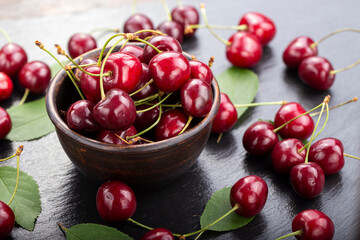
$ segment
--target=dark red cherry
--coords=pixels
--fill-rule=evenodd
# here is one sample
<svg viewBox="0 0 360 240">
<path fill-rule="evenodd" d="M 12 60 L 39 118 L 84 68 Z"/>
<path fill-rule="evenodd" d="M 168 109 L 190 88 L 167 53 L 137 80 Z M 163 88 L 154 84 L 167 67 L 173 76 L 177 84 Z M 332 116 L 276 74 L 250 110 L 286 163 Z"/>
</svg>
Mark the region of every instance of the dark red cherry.
<svg viewBox="0 0 360 240">
<path fill-rule="evenodd" d="M 49 67 L 46 63 L 39 61 L 33 61 L 25 64 L 20 71 L 18 77 L 19 82 L 23 87 L 29 89 L 31 93 L 32 92 L 37 94 L 44 93 L 51 79 L 51 71 Z"/>
<path fill-rule="evenodd" d="M 325 183 L 325 176 L 323 171 L 321 167 L 317 163 L 313 162 L 307 163 L 302 163 L 295 166 L 291 169 L 290 174 L 290 182 L 295 192 L 300 196 L 304 198 L 309 199 L 313 198 L 321 194 Z"/>
<path fill-rule="evenodd" d="M 101 218 L 106 221 L 111 222 L 118 222 L 126 220 L 130 218 L 135 212 L 137 204 L 136 200 L 135 195 L 131 188 L 124 183 L 119 181 L 108 181 L 101 185 L 97 192 L 96 201 L 97 210 Z"/>
<path fill-rule="evenodd" d="M 161 119 L 156 128 L 156 140 L 158 141 L 167 139 L 178 135 L 184 127 L 186 124 L 188 118 L 187 116 L 182 110 L 178 109 L 174 109 L 167 112 L 162 115 Z"/>
<path fill-rule="evenodd" d="M 243 136 L 243 145 L 246 151 L 255 156 L 265 156 L 269 155 L 275 146 L 279 141 L 277 134 L 273 132 L 274 126 L 270 122 L 262 121 L 257 121 L 248 127 Z"/>
<path fill-rule="evenodd" d="M 182 25 L 177 22 L 173 21 L 164 21 L 159 25 L 157 29 L 162 32 L 168 35 L 169 36 L 173 37 L 181 44 L 183 41 L 184 30 Z"/>
<path fill-rule="evenodd" d="M 120 137 L 126 140 L 126 137 L 132 136 L 137 134 L 137 131 L 134 126 L 131 126 L 131 127 L 124 131 L 115 132 L 107 130 L 103 130 L 99 131 L 96 137 L 97 140 L 102 142 L 119 145 L 126 145 L 128 144 L 119 138 Z"/>
<path fill-rule="evenodd" d="M 238 116 L 237 111 L 235 107 L 229 98 L 225 93 L 221 93 L 220 98 L 220 104 L 219 109 L 213 121 L 212 128 L 212 132 L 215 133 L 222 133 L 230 130 L 236 123 L 238 119 Z"/>
<path fill-rule="evenodd" d="M 118 88 L 123 90 L 126 92 L 131 92 L 136 86 L 139 82 L 142 74 L 142 66 L 140 60 L 132 55 L 124 53 L 117 52 L 109 55 L 104 68 L 104 73 L 111 72 L 111 76 L 103 77 L 104 88 L 106 92 L 114 88 Z"/>
<path fill-rule="evenodd" d="M 239 25 L 243 25 L 243 24 L 247 25 L 247 31 L 256 36 L 260 41 L 263 46 L 267 45 L 274 37 L 276 33 L 276 28 L 274 23 L 271 19 L 260 13 L 254 12 L 249 12 L 245 14 L 244 14 L 242 18 L 240 19 L 239 24 Z"/>
<path fill-rule="evenodd" d="M 330 88 L 334 82 L 335 78 L 335 74 L 331 73 L 333 68 L 330 62 L 326 58 L 317 56 L 312 56 L 304 59 L 301 63 L 299 67 L 298 72 L 299 76 L 304 83 L 317 90 L 326 90 Z"/>
<path fill-rule="evenodd" d="M 157 87 L 160 90 L 167 93 L 176 91 L 180 89 L 182 85 L 186 83 L 189 79 L 191 70 L 190 67 L 189 62 L 186 57 L 184 57 L 181 53 L 172 51 L 168 51 L 156 55 L 150 62 L 149 66 L 150 72 Z"/>
<path fill-rule="evenodd" d="M 177 6 L 171 11 L 172 20 L 179 23 L 183 28 L 184 30 L 187 26 L 191 25 L 194 25 L 199 24 L 199 15 L 197 9 L 192 6 Z M 192 37 L 195 33 L 197 29 L 193 29 L 193 32 L 184 34 L 184 37 Z"/>
<path fill-rule="evenodd" d="M 79 70 L 78 76 L 79 74 L 80 80 L 79 85 L 81 89 L 87 100 L 92 101 L 95 105 L 101 99 L 100 84 L 100 78 L 96 76 L 91 76 L 80 71 Z M 90 73 L 95 74 L 100 74 L 100 72 L 101 68 L 97 66 L 90 66 L 85 68 L 84 69 L 84 70 Z"/>
<path fill-rule="evenodd" d="M 292 168 L 297 165 L 305 162 L 306 153 L 306 149 L 303 149 L 300 153 L 299 151 L 304 145 L 300 140 L 292 138 L 288 138 L 290 139 L 285 139 L 277 143 L 273 149 L 271 155 L 273 169 L 277 172 L 281 174 L 289 174 Z"/>
<path fill-rule="evenodd" d="M 133 99 L 138 100 L 143 99 L 157 93 L 158 91 L 154 82 L 148 85 L 139 92 L 132 96 Z M 134 92 L 141 88 L 146 84 L 152 79 L 152 77 L 150 73 L 148 65 L 144 63 L 142 63 L 142 73 L 141 78 L 139 82 L 135 88 L 134 87 Z"/>
<path fill-rule="evenodd" d="M 92 64 L 99 62 L 98 61 L 97 59 L 93 57 L 88 57 L 90 58 L 86 58 L 82 60 L 77 64 L 81 65 Z M 83 72 L 76 68 L 75 69 L 74 71 L 73 69 L 75 76 L 79 79 L 80 79 L 82 74 L 83 74 Z M 82 68 L 87 68 L 85 67 L 84 67 Z M 94 64 L 93 66 L 95 66 Z"/>
<path fill-rule="evenodd" d="M 2 101 L 8 99 L 11 95 L 13 91 L 13 83 L 9 76 L 5 73 L 4 72 L 0 72 L 0 101 Z"/>
<path fill-rule="evenodd" d="M 9 115 L 5 109 L 1 107 L 0 108 L 0 140 L 6 137 L 6 136 L 10 131 L 12 127 L 12 124 L 11 119 Z"/>
<path fill-rule="evenodd" d="M 0 70 L 1 72 L 5 72 L 9 77 L 15 77 L 27 61 L 27 55 L 23 48 L 20 46 L 14 43 L 6 43 L 0 50 Z"/>
<path fill-rule="evenodd" d="M 334 174 L 342 169 L 344 165 L 343 146 L 341 141 L 335 138 L 325 138 L 320 140 L 315 143 L 310 147 L 309 156 L 309 161 L 318 163 L 323 170 L 326 175 Z"/>
<path fill-rule="evenodd" d="M 182 49 L 180 43 L 174 38 L 170 36 L 164 36 L 158 35 L 160 36 L 155 36 L 149 39 L 148 42 L 153 45 L 158 49 L 163 52 L 168 51 L 172 51 L 180 53 L 182 52 Z M 145 45 L 144 50 L 144 59 L 145 63 L 149 63 L 152 58 L 159 53 L 155 50 L 150 46 L 148 45 Z"/>
<path fill-rule="evenodd" d="M 118 131 L 122 131 L 127 129 L 134 123 L 136 116 L 136 110 L 134 102 L 126 92 L 120 89 L 110 89 L 106 94 L 105 100 L 101 100 L 94 106 L 93 111 L 94 118 L 97 123 L 102 127 L 109 130 Z"/>
<path fill-rule="evenodd" d="M 6 239 L 10 234 L 14 226 L 15 222 L 15 216 L 11 208 L 5 203 L 1 201 L 0 202 L 0 239 Z"/>
<path fill-rule="evenodd" d="M 79 100 L 72 104 L 67 111 L 66 118 L 67 123 L 69 127 L 70 128 L 75 131 L 80 132 L 94 132 L 98 130 L 99 129 L 98 125 L 95 121 L 93 115 L 93 113 L 94 103 L 88 100 Z"/>
<path fill-rule="evenodd" d="M 203 117 L 207 115 L 210 111 L 212 106 L 213 100 L 213 95 L 211 86 L 207 83 L 199 79 L 191 79 L 181 87 L 180 91 L 182 107 L 184 112 L 194 117 Z"/>
<path fill-rule="evenodd" d="M 124 32 L 127 33 L 134 33 L 140 30 L 143 30 L 148 29 L 153 30 L 154 28 L 151 20 L 146 16 L 143 14 L 137 13 L 135 14 L 134 14 L 127 19 L 124 24 Z M 152 33 L 148 32 L 144 32 L 137 35 L 142 39 L 144 39 L 152 35 Z"/>
<path fill-rule="evenodd" d="M 283 60 L 286 66 L 293 69 L 298 69 L 299 66 L 302 61 L 306 58 L 310 56 L 316 56 L 318 52 L 317 47 L 311 47 L 311 44 L 315 43 L 314 42 L 311 38 L 305 36 L 302 36 L 295 38 L 286 48 L 283 53 Z"/>
<path fill-rule="evenodd" d="M 143 112 L 141 112 L 137 113 L 136 119 L 134 123 L 134 125 L 139 132 L 146 129 L 156 122 L 159 116 L 160 110 L 159 106 L 156 107 L 150 110 Z M 150 105 L 149 105 L 143 104 L 145 105 L 140 105 L 136 107 L 136 109 L 137 111 L 146 109 L 152 106 Z M 154 103 L 157 103 L 153 101 L 152 103 L 156 104 Z"/>
<path fill-rule="evenodd" d="M 190 60 L 189 62 L 191 69 L 191 73 L 190 77 L 193 78 L 197 78 L 206 82 L 209 84 L 211 84 L 213 79 L 213 74 L 210 68 L 204 63 L 200 61 L 196 60 Z"/>
<path fill-rule="evenodd" d="M 304 140 L 311 136 L 314 129 L 314 122 L 310 115 L 307 114 L 299 118 L 286 125 L 285 127 L 278 131 L 281 137 L 286 138 L 295 138 L 300 140 Z M 274 123 L 276 128 L 280 126 L 294 118 L 306 112 L 306 110 L 298 103 L 294 102 L 290 102 L 282 106 L 278 111 L 275 116 Z"/>
<path fill-rule="evenodd" d="M 144 54 L 144 49 L 138 46 L 134 45 L 126 45 L 118 52 L 125 53 L 132 55 L 136 57 L 140 60 L 140 62 L 144 63 L 144 59 L 143 52 Z"/>
<path fill-rule="evenodd" d="M 76 33 L 70 37 L 68 44 L 68 47 L 69 53 L 72 58 L 76 58 L 84 53 L 96 48 L 97 46 L 96 41 L 90 34 L 84 33 Z"/>
<path fill-rule="evenodd" d="M 260 212 L 263 208 L 266 202 L 268 193 L 268 187 L 265 181 L 260 177 L 254 175 L 250 175 L 239 180 L 232 186 L 230 194 L 230 201 L 233 208 L 237 204 L 241 207 L 235 211 L 237 214 L 244 217 L 250 217 L 254 216 Z"/>
<path fill-rule="evenodd" d="M 327 215 L 320 211 L 313 209 L 309 209 L 301 212 L 294 217 L 292 224 L 292 231 L 295 232 L 300 230 L 303 232 L 295 237 L 298 239 L 303 240 L 329 240 L 333 239 L 334 231 L 334 225 L 331 219 Z"/>
<path fill-rule="evenodd" d="M 142 236 L 141 240 L 175 240 L 175 238 L 173 236 L 172 232 L 166 229 L 162 228 L 156 228 L 152 230 L 147 232 L 146 234 Z"/>
<path fill-rule="evenodd" d="M 234 65 L 240 67 L 249 68 L 253 66 L 259 62 L 262 56 L 262 47 L 261 43 L 258 38 L 250 33 L 246 32 L 235 32 L 229 39 L 230 45 L 226 47 L 226 55 L 228 60 Z"/>
</svg>

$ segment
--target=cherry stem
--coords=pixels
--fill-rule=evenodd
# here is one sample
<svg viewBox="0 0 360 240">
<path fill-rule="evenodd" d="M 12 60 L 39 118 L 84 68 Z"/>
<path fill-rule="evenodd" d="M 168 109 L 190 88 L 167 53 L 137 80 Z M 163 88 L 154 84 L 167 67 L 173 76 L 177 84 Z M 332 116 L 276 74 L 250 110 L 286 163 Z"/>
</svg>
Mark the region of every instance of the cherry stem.
<svg viewBox="0 0 360 240">
<path fill-rule="evenodd" d="M 154 82 L 152 78 L 151 80 L 150 80 L 143 86 L 139 89 L 134 92 L 133 92 L 130 94 L 129 95 L 130 97 L 136 94 L 141 91 L 149 85 Z"/>
<path fill-rule="evenodd" d="M 208 67 L 211 68 L 214 62 L 215 57 L 213 56 L 211 57 L 210 58 L 208 62 Z M 192 55 L 192 57 L 193 57 L 193 56 Z"/>
<path fill-rule="evenodd" d="M 183 128 L 179 133 L 178 135 L 180 135 L 184 132 L 185 132 L 188 127 L 190 124 L 193 118 L 191 115 L 188 117 L 188 120 L 184 127 Z"/>
<path fill-rule="evenodd" d="M 148 45 L 154 49 L 156 51 L 158 52 L 156 53 L 161 53 L 163 52 L 150 43 L 142 39 L 137 38 L 136 41 L 138 41 Z"/>
<path fill-rule="evenodd" d="M 96 32 L 110 32 L 119 33 L 120 31 L 120 29 L 118 28 L 113 29 L 115 28 L 96 28 L 89 32 L 89 34 L 92 34 Z"/>
<path fill-rule="evenodd" d="M 344 29 L 340 29 L 330 33 L 326 35 L 317 41 L 311 44 L 310 46 L 311 48 L 315 48 L 318 44 L 330 37 L 339 33 L 346 32 L 356 32 L 360 33 L 360 30 L 359 29 L 345 28 Z"/>
<path fill-rule="evenodd" d="M 257 106 L 274 105 L 284 105 L 288 102 L 286 101 L 279 101 L 275 102 L 261 102 L 257 103 L 243 104 L 234 104 L 235 108 L 253 107 Z"/>
<path fill-rule="evenodd" d="M 119 33 L 117 34 L 116 34 L 112 36 L 107 40 L 103 46 L 103 47 L 99 56 L 99 58 L 97 64 L 100 68 L 101 65 L 102 57 L 104 53 L 107 46 L 111 40 L 119 36 L 123 36 L 125 34 L 123 33 Z"/>
<path fill-rule="evenodd" d="M 88 64 L 79 65 L 77 66 L 84 67 L 85 67 L 97 65 L 97 63 L 90 63 Z M 73 69 L 78 67 L 73 65 L 72 66 L 68 65 L 64 66 L 67 68 L 70 68 Z"/>
<path fill-rule="evenodd" d="M 343 153 L 343 156 L 353 158 L 359 160 L 360 160 L 360 158 L 349 154 Z"/>
<path fill-rule="evenodd" d="M 140 140 L 144 141 L 148 143 L 153 143 L 154 141 L 149 140 L 142 137 L 138 136 Z"/>
<path fill-rule="evenodd" d="M 140 33 L 148 32 L 160 35 L 166 36 L 167 35 L 162 32 L 158 30 L 146 29 L 142 29 L 144 30 L 140 30 L 134 33 L 135 36 Z"/>
<path fill-rule="evenodd" d="M 67 228 L 65 228 L 59 221 L 57 224 L 63 231 L 68 232 L 69 232 Z"/>
<path fill-rule="evenodd" d="M 12 43 L 12 41 L 10 37 L 6 31 L 1 28 L 0 27 L 0 32 L 4 35 L 8 42 L 8 43 Z"/>
<path fill-rule="evenodd" d="M 139 101 L 134 101 L 134 102 L 136 106 L 140 105 L 145 104 L 149 101 L 151 101 L 157 98 L 160 94 L 158 93 L 155 94 L 150 96 L 146 98 L 138 100 Z"/>
<path fill-rule="evenodd" d="M 136 12 L 136 9 L 137 1 L 135 0 L 132 1 L 132 5 L 131 12 L 133 16 Z"/>
<path fill-rule="evenodd" d="M 180 0 L 176 0 L 178 6 L 182 6 L 182 2 Z"/>
<path fill-rule="evenodd" d="M 224 133 L 220 133 L 217 139 L 216 143 L 219 143 L 221 141 L 223 134 Z"/>
<path fill-rule="evenodd" d="M 12 195 L 8 203 L 6 204 L 9 205 L 9 207 L 12 202 L 16 194 L 18 187 L 19 182 L 20 168 L 19 164 L 20 162 L 20 156 L 23 150 L 23 145 L 22 145 L 18 147 L 15 154 L 17 159 L 17 174 L 15 187 Z"/>
<path fill-rule="evenodd" d="M 359 64 L 360 64 L 360 59 L 358 60 L 354 63 L 350 65 L 343 68 L 330 71 L 330 74 L 337 74 L 337 73 L 345 71 L 354 67 Z"/>
<path fill-rule="evenodd" d="M 168 6 L 165 1 L 166 0 L 160 0 L 162 4 L 166 14 L 169 22 L 173 21 L 172 20 L 172 17 Z"/>
<path fill-rule="evenodd" d="M 24 104 L 30 92 L 31 91 L 27 88 L 26 88 L 23 96 L 18 105 L 20 105 Z"/>
<path fill-rule="evenodd" d="M 162 101 L 163 102 L 173 94 L 171 93 L 170 93 L 161 100 L 157 103 L 148 108 L 141 110 L 136 111 L 136 113 L 142 113 L 150 110 L 160 105 L 161 105 Z"/>
<path fill-rule="evenodd" d="M 248 26 L 246 24 L 242 24 L 242 25 L 233 26 L 219 25 L 211 25 L 210 24 L 211 28 L 216 29 L 235 30 L 247 30 Z M 194 29 L 203 28 L 207 28 L 207 25 L 203 24 L 193 24 L 195 25 L 190 25 L 188 26 Z"/>
<path fill-rule="evenodd" d="M 122 45 L 120 49 L 121 51 L 123 49 L 130 40 L 128 39 L 126 39 Z"/>
<path fill-rule="evenodd" d="M 345 102 L 329 108 L 329 110 L 333 110 L 334 109 L 342 106 L 352 102 L 356 102 L 358 99 L 359 98 L 355 97 L 354 98 L 350 100 Z M 311 117 L 318 115 L 319 115 L 320 112 L 318 112 L 310 114 Z"/>
<path fill-rule="evenodd" d="M 278 238 L 275 240 L 280 240 L 284 239 L 288 237 L 301 235 L 303 233 L 302 230 L 298 230 L 298 231 L 293 232 Z"/>
</svg>

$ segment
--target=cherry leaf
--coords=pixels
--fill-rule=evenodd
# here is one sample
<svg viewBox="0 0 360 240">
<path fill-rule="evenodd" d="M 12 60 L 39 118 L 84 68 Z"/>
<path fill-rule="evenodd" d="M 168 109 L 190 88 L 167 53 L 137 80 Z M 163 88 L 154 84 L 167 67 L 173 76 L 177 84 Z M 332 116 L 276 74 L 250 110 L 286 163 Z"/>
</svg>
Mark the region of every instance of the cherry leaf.
<svg viewBox="0 0 360 240">
<path fill-rule="evenodd" d="M 231 187 L 226 187 L 214 193 L 213 195 L 206 205 L 203 214 L 201 215 L 200 222 L 201 228 L 205 228 L 219 218 L 232 209 L 229 198 L 231 189 Z M 236 229 L 241 227 L 247 224 L 252 221 L 254 217 L 248 218 L 242 217 L 238 215 L 234 212 L 233 212 L 225 218 L 209 228 L 208 230 L 217 231 L 227 231 Z"/>
<path fill-rule="evenodd" d="M 16 222 L 22 227 L 26 229 L 31 231 L 34 229 L 35 221 L 40 213 L 41 211 L 41 204 L 39 191 L 38 186 L 36 182 L 32 177 L 21 171 L 20 172 L 18 189 L 14 198 L 10 206 L 14 213 Z M 16 183 L 17 169 L 9 166 L 0 167 L 0 200 L 6 203 L 9 201 L 13 193 Z"/>
<path fill-rule="evenodd" d="M 110 240 L 134 240 L 134 239 L 123 233 L 114 228 L 102 225 L 96 224 L 89 223 L 85 224 L 81 224 L 75 225 L 70 228 L 66 230 L 66 239 L 69 240 L 105 240 L 103 239 Z"/>
</svg>

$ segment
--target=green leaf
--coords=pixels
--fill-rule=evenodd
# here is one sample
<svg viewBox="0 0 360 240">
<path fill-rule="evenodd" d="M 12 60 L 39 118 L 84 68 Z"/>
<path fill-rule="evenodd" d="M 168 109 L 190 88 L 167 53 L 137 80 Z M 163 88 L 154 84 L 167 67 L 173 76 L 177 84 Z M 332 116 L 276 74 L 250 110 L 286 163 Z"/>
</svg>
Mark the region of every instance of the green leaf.
<svg viewBox="0 0 360 240">
<path fill-rule="evenodd" d="M 23 141 L 36 139 L 41 137 L 53 131 L 54 131 L 54 127 L 47 114 L 45 106 L 45 97 L 42 98 L 19 106 L 20 105 L 13 106 L 7 110 L 11 118 L 12 122 L 12 128 L 10 132 L 5 139 L 12 141 Z"/>
<path fill-rule="evenodd" d="M 32 177 L 21 171 L 20 172 L 18 189 L 14 198 L 10 205 L 15 215 L 15 219 L 18 224 L 22 227 L 28 230 L 32 231 L 34 228 L 35 221 L 37 218 L 41 211 L 41 204 L 39 191 L 38 186 L 36 182 Z M 9 166 L 0 167 L 0 200 L 6 203 L 9 201 L 13 193 L 16 183 L 16 174 L 17 169 Z"/>
<path fill-rule="evenodd" d="M 56 63 L 54 63 L 54 64 L 50 66 L 51 74 L 52 79 L 62 68 L 60 64 Z M 64 66 L 69 63 L 67 62 L 62 62 Z"/>
<path fill-rule="evenodd" d="M 66 236 L 67 240 L 105 240 L 103 239 L 110 240 L 134 240 L 134 239 L 123 233 L 114 228 L 102 225 L 89 223 L 87 224 L 81 224 L 75 225 L 70 228 L 66 230 Z"/>
<path fill-rule="evenodd" d="M 258 88 L 259 84 L 258 77 L 253 71 L 246 69 L 235 67 L 231 67 L 219 74 L 216 78 L 219 84 L 221 92 L 226 93 L 229 97 L 233 104 L 246 104 L 251 103 L 254 99 L 256 95 Z M 243 113 L 248 109 L 244 107 L 245 108 L 237 108 L 237 109 L 239 119 Z"/>
<path fill-rule="evenodd" d="M 213 195 L 206 205 L 203 213 L 200 219 L 201 228 L 204 228 L 218 219 L 226 213 L 232 209 L 229 198 L 230 195 L 231 187 L 226 187 L 214 193 Z M 233 212 L 222 220 L 209 228 L 208 230 L 217 231 L 227 231 L 239 228 L 247 224 L 252 221 L 254 217 L 248 218 L 242 217 L 238 215 L 234 212 Z"/>
</svg>

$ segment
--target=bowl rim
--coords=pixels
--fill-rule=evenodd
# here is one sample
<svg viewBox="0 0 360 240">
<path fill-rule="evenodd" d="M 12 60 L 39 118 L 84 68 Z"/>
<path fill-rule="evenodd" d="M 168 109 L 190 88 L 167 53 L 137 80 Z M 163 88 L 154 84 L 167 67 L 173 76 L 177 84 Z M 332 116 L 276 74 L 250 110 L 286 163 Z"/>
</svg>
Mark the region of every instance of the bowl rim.
<svg viewBox="0 0 360 240">
<path fill-rule="evenodd" d="M 89 138 L 78 133 L 69 128 L 60 115 L 55 103 L 57 98 L 59 89 L 64 80 L 68 78 L 63 68 L 52 78 L 46 93 L 46 108 L 48 115 L 55 127 L 57 131 L 60 130 L 64 134 L 78 142 L 94 149 L 106 149 L 106 151 L 122 152 L 127 153 L 141 150 L 142 151 L 153 151 L 170 147 L 170 146 L 178 144 L 186 139 L 191 138 L 192 135 L 196 135 L 212 122 L 216 115 L 220 104 L 220 89 L 215 77 L 214 77 L 211 85 L 214 93 L 212 106 L 210 112 L 195 126 L 186 131 L 180 135 L 167 139 L 151 143 L 130 145 L 119 145 L 101 142 L 97 140 Z M 81 57 L 85 58 L 97 55 L 101 50 L 101 48 L 96 48 L 73 59 L 78 63 Z M 191 55 L 185 52 L 181 52 L 189 59 L 191 59 Z M 134 45 L 139 46 L 139 43 L 127 43 L 130 45 Z M 105 53 L 109 50 L 111 46 L 106 48 Z"/>
</svg>

